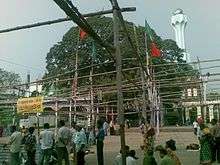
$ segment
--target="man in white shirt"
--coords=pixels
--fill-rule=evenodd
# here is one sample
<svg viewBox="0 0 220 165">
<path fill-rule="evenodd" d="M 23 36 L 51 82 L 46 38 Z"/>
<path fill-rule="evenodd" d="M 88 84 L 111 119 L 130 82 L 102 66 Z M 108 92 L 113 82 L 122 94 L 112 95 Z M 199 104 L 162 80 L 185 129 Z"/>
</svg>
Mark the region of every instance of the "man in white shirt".
<svg viewBox="0 0 220 165">
<path fill-rule="evenodd" d="M 40 165 L 48 165 L 52 154 L 52 150 L 54 143 L 54 134 L 53 132 L 49 130 L 49 123 L 45 123 L 44 126 L 44 130 L 40 132 L 40 136 L 39 136 L 41 145 L 41 149 L 42 157 L 41 155 Z"/>
<path fill-rule="evenodd" d="M 19 155 L 21 150 L 21 146 L 22 138 L 23 138 L 21 132 L 18 132 L 16 128 L 16 126 L 11 126 L 11 130 L 12 134 L 10 137 L 9 144 L 10 145 L 11 159 L 10 164 L 13 165 L 20 165 L 20 160 Z"/>
<path fill-rule="evenodd" d="M 57 148 L 58 160 L 58 165 L 62 165 L 62 161 L 64 158 L 65 164 L 65 165 L 69 165 L 69 154 L 67 150 L 67 146 L 71 137 L 71 134 L 70 129 L 65 126 L 65 122 L 62 120 L 61 119 L 60 124 L 61 128 L 58 131 L 58 139 L 57 146 L 56 150 Z"/>
<path fill-rule="evenodd" d="M 197 121 L 196 120 L 193 122 L 194 134 L 197 135 L 197 131 L 198 127 L 199 126 Z"/>
</svg>

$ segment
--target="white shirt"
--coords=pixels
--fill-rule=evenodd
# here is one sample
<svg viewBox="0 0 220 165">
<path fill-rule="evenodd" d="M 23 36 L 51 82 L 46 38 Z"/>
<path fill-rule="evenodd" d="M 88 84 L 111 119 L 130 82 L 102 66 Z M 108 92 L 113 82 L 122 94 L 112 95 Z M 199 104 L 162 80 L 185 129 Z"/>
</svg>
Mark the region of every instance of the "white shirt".
<svg viewBox="0 0 220 165">
<path fill-rule="evenodd" d="M 63 142 L 65 140 L 66 141 L 67 140 L 68 142 L 71 136 L 71 134 L 70 129 L 64 126 L 62 127 L 58 130 L 58 141 L 57 146 L 60 147 L 64 147 L 67 145 L 65 144 L 61 141 L 62 138 Z"/>
<path fill-rule="evenodd" d="M 129 156 L 126 158 L 126 165 L 137 165 L 137 162 L 136 161 L 133 157 Z"/>
<path fill-rule="evenodd" d="M 195 120 L 193 123 L 193 127 L 196 128 L 198 127 L 198 124 Z"/>
<path fill-rule="evenodd" d="M 54 133 L 51 131 L 47 129 L 44 130 L 40 132 L 40 137 L 41 149 L 44 149 L 42 150 L 52 148 L 54 140 Z"/>
</svg>

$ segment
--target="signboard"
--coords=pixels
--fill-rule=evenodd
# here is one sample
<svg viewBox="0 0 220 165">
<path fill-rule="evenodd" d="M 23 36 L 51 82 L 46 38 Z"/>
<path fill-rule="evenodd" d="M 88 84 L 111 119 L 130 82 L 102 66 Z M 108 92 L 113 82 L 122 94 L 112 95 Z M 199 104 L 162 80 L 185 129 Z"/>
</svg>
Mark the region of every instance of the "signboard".
<svg viewBox="0 0 220 165">
<path fill-rule="evenodd" d="M 43 111 L 43 97 L 39 96 L 40 97 L 33 97 L 18 99 L 17 104 L 17 113 L 38 113 Z"/>
</svg>

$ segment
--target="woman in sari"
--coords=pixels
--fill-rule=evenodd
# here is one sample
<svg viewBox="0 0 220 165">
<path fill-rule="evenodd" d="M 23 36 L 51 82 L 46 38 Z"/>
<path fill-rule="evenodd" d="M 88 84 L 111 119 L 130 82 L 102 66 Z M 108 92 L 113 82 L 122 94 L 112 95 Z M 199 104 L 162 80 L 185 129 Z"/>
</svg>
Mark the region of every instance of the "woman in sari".
<svg viewBox="0 0 220 165">
<path fill-rule="evenodd" d="M 212 147 L 213 139 L 211 134 L 209 128 L 205 128 L 202 130 L 202 134 L 200 140 L 200 164 L 211 165 L 212 157 Z"/>
</svg>

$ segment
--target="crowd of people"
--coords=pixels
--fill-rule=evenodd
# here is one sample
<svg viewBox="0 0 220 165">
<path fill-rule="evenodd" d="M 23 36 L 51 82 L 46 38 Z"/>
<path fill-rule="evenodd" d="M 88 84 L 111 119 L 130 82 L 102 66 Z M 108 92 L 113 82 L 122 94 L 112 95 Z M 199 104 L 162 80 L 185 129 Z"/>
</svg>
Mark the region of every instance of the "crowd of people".
<svg viewBox="0 0 220 165">
<path fill-rule="evenodd" d="M 11 155 L 10 165 L 18 165 L 22 164 L 20 154 L 21 156 L 21 146 L 23 145 L 26 152 L 27 156 L 25 163 L 27 165 L 33 165 L 37 164 L 42 165 L 55 165 L 53 164 L 61 165 L 64 161 L 66 165 L 70 164 L 69 156 L 72 151 L 73 161 L 78 165 L 85 165 L 85 156 L 88 151 L 89 146 L 96 144 L 97 148 L 97 159 L 98 165 L 104 165 L 103 150 L 104 143 L 103 142 L 106 135 L 107 137 L 107 132 L 108 126 L 106 122 L 102 120 L 98 120 L 97 125 L 98 130 L 96 134 L 96 132 L 90 128 L 85 129 L 82 124 L 73 124 L 73 127 L 71 129 L 66 126 L 64 121 L 62 119 L 59 123 L 59 128 L 57 132 L 57 136 L 55 136 L 54 131 L 50 127 L 49 123 L 44 123 L 43 130 L 39 133 L 39 137 L 38 139 L 35 131 L 35 127 L 23 128 L 19 131 L 16 126 L 11 126 L 11 134 L 9 142 Z M 39 140 L 40 151 L 39 162 L 36 162 L 36 151 Z"/>
<path fill-rule="evenodd" d="M 195 135 L 197 136 L 200 143 L 200 160 L 201 164 L 211 164 L 215 162 L 220 163 L 220 124 L 216 119 L 212 119 L 210 124 L 205 124 L 201 117 L 197 119 L 197 120 L 193 122 L 194 132 Z"/>
<path fill-rule="evenodd" d="M 90 146 L 96 144 L 98 165 L 104 165 L 103 149 L 105 136 L 110 132 L 110 135 L 115 135 L 115 129 L 113 123 L 108 124 L 106 121 L 100 120 L 97 121 L 97 130 L 90 128 L 85 129 L 83 125 L 74 123 L 71 129 L 66 126 L 64 121 L 62 119 L 59 123 L 59 128 L 57 131 L 55 137 L 54 130 L 50 130 L 50 125 L 47 123 L 44 124 L 43 129 L 39 134 L 38 139 L 35 130 L 36 126 L 27 128 L 29 129 L 22 128 L 19 132 L 16 126 L 11 126 L 11 135 L 9 140 L 11 156 L 10 165 L 20 165 L 20 159 L 21 145 L 23 145 L 27 155 L 25 164 L 29 165 L 31 164 L 48 165 L 56 164 L 61 165 L 63 161 L 66 165 L 70 164 L 69 156 L 72 152 L 74 164 L 81 165 L 85 165 L 85 156 L 88 152 Z M 176 142 L 170 138 L 164 145 L 155 146 L 155 131 L 153 127 L 141 123 L 140 128 L 144 140 L 141 148 L 144 152 L 143 165 L 181 165 L 180 160 L 176 154 Z M 205 124 L 203 120 L 200 118 L 193 122 L 194 133 L 198 138 L 200 150 L 200 164 L 205 164 L 209 165 L 215 162 L 220 163 L 220 125 L 216 119 L 212 119 L 210 125 Z M 125 146 L 126 165 L 138 165 L 135 150 L 130 150 L 129 146 Z M 122 149 L 114 159 L 113 165 L 122 165 Z M 39 162 L 35 162 L 38 143 L 40 147 L 40 153 Z M 155 160 L 154 153 L 158 152 L 161 158 L 159 163 Z"/>
<path fill-rule="evenodd" d="M 181 165 L 180 159 L 178 157 L 175 152 L 176 150 L 176 143 L 175 141 L 171 139 L 166 142 L 164 147 L 161 145 L 155 146 L 155 130 L 153 127 L 146 125 L 143 123 L 141 123 L 140 128 L 142 134 L 144 139 L 143 141 L 143 145 L 141 147 L 144 153 L 143 163 L 141 164 L 146 165 L 172 165 Z M 125 146 L 125 150 L 126 164 L 129 165 L 138 165 L 140 161 L 137 161 L 136 153 L 135 150 L 130 150 L 130 148 L 129 146 Z M 113 165 L 122 165 L 122 150 L 120 150 L 120 153 L 116 156 L 114 160 Z M 155 151 L 156 152 L 158 152 L 161 158 L 160 162 L 157 162 L 154 156 Z"/>
<path fill-rule="evenodd" d="M 140 127 L 142 133 L 144 138 L 143 146 L 141 146 L 142 151 L 143 149 L 144 154 L 143 165 L 158 165 L 156 164 L 165 165 L 181 165 L 181 163 L 178 157 L 175 152 L 176 150 L 176 143 L 175 141 L 171 139 L 165 143 L 165 146 L 160 145 L 156 146 L 155 145 L 155 132 L 154 128 L 150 126 L 146 126 L 146 125 L 142 123 Z M 154 156 L 154 153 L 158 151 L 161 158 L 160 163 L 157 162 Z"/>
<path fill-rule="evenodd" d="M 198 118 L 197 120 L 193 122 L 194 134 L 197 136 L 199 144 L 197 149 L 201 148 L 199 149 L 200 154 L 200 164 L 203 164 L 210 165 L 215 162 L 220 163 L 220 124 L 216 119 L 212 119 L 210 123 L 205 123 L 202 118 Z M 144 156 L 143 165 L 151 165 L 157 164 L 153 155 L 155 151 L 159 151 L 161 159 L 160 165 L 181 165 L 180 159 L 178 157 L 175 152 L 176 148 L 175 141 L 173 140 L 172 139 L 166 142 L 165 147 L 161 146 L 158 146 L 154 147 L 154 141 L 155 133 L 154 128 L 150 127 L 144 125 L 146 124 L 141 124 L 140 127 L 141 133 L 143 134 L 144 138 L 144 145 L 140 148 L 142 148 L 144 152 Z M 145 132 L 145 128 L 147 128 L 146 134 Z"/>
</svg>

